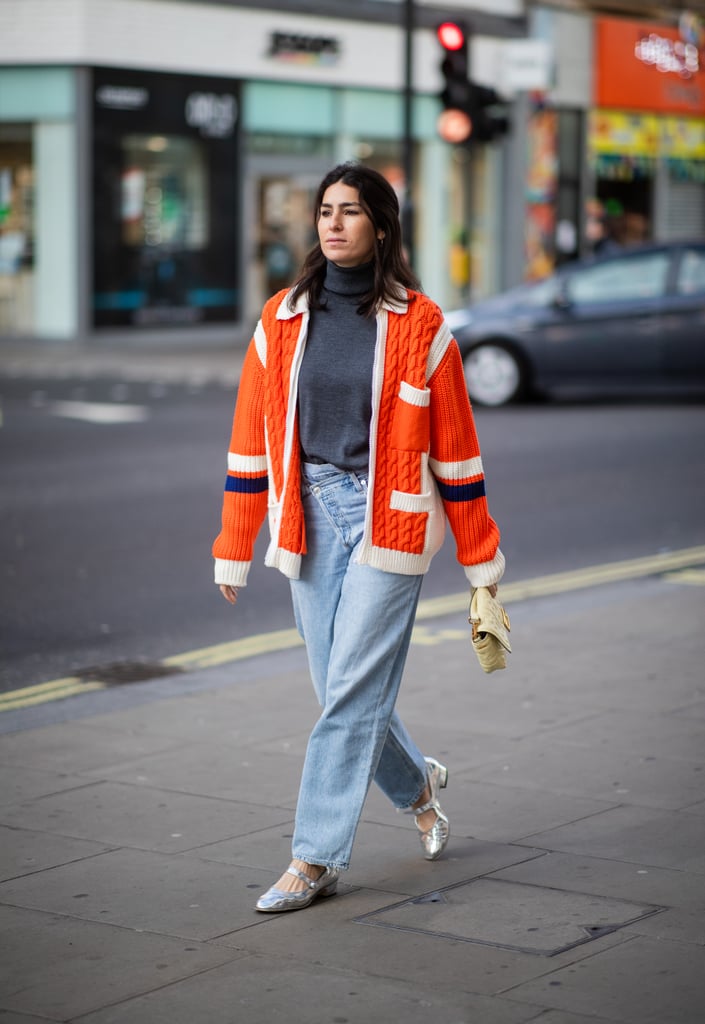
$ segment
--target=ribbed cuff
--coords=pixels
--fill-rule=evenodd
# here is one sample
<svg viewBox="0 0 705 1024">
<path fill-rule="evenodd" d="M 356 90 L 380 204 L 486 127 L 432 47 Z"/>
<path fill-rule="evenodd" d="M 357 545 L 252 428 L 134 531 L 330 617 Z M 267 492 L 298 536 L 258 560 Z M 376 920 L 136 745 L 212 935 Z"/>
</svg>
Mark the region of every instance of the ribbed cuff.
<svg viewBox="0 0 705 1024">
<path fill-rule="evenodd" d="M 234 561 L 215 558 L 215 583 L 218 585 L 228 585 L 238 587 L 244 587 L 247 583 L 247 578 L 251 564 L 249 561 Z"/>
<path fill-rule="evenodd" d="M 499 547 L 493 561 L 466 566 L 464 566 L 465 575 L 473 588 L 490 586 L 499 582 L 503 575 L 505 567 L 505 559 Z"/>
</svg>

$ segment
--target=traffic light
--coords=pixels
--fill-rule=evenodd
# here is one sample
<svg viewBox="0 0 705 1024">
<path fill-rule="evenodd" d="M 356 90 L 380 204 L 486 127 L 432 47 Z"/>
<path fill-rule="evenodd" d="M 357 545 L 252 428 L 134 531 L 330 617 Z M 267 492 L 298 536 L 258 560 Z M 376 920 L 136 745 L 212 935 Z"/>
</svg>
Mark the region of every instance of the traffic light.
<svg viewBox="0 0 705 1024">
<path fill-rule="evenodd" d="M 441 70 L 443 77 L 443 87 L 440 97 L 443 107 L 437 123 L 438 132 L 443 140 L 457 145 L 468 145 L 478 142 L 489 142 L 508 131 L 509 125 L 506 108 L 495 90 L 475 83 L 469 79 L 468 56 L 468 35 L 463 23 L 444 22 L 437 27 L 436 34 L 443 51 Z"/>
<path fill-rule="evenodd" d="M 468 141 L 472 132 L 472 124 L 468 111 L 470 95 L 470 84 L 468 78 L 468 45 L 467 34 L 463 25 L 452 22 L 444 22 L 437 27 L 436 34 L 443 51 L 443 59 L 440 67 L 443 77 L 443 87 L 440 97 L 444 109 L 438 119 L 438 132 L 445 141 L 458 144 Z"/>
<path fill-rule="evenodd" d="M 494 89 L 470 82 L 471 91 L 469 115 L 473 123 L 472 140 L 480 142 L 489 142 L 502 135 L 506 134 L 510 127 L 507 107 Z"/>
</svg>

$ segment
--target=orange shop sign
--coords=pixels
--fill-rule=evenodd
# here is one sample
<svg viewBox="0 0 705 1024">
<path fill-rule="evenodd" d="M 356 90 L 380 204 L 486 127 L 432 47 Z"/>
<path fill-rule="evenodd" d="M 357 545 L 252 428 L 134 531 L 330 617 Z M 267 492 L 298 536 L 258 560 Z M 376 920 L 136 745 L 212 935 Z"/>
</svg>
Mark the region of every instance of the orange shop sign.
<svg viewBox="0 0 705 1024">
<path fill-rule="evenodd" d="M 596 46 L 595 106 L 657 112 L 682 113 L 696 116 L 705 114 L 705 50 L 702 25 L 697 19 L 681 19 L 680 28 L 636 21 L 599 17 L 595 22 Z"/>
</svg>

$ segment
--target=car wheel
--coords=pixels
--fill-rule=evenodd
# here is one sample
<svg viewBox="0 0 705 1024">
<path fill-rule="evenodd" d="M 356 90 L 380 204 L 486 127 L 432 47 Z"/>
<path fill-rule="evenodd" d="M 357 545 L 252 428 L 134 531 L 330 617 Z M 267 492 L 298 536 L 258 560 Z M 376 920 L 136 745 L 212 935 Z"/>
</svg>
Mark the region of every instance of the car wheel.
<svg viewBox="0 0 705 1024">
<path fill-rule="evenodd" d="M 494 343 L 484 343 L 472 349 L 464 358 L 464 367 L 467 389 L 472 402 L 487 406 L 500 406 L 508 403 L 520 396 L 524 386 L 524 370 L 516 354 L 502 345 Z"/>
</svg>

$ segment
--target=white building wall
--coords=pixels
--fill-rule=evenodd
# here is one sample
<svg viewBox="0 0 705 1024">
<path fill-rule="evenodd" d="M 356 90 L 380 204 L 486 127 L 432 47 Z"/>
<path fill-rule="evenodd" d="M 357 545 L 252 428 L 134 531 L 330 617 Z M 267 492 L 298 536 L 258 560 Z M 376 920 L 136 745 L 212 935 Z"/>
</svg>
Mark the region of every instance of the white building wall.
<svg viewBox="0 0 705 1024">
<path fill-rule="evenodd" d="M 590 16 L 539 8 L 533 12 L 530 22 L 531 36 L 545 40 L 550 44 L 553 56 L 553 72 L 549 95 L 551 100 L 556 106 L 589 109 L 592 101 L 593 51 L 593 22 Z"/>
<path fill-rule="evenodd" d="M 0 0 L 0 64 L 100 65 L 209 74 L 242 78 L 398 90 L 404 81 L 404 31 L 401 25 L 390 25 L 342 19 L 327 19 L 287 12 L 154 0 Z M 274 59 L 268 54 L 272 33 L 283 32 L 314 37 L 331 36 L 340 41 L 340 58 L 334 65 L 320 65 Z M 414 34 L 414 87 L 418 92 L 437 93 L 441 87 L 439 46 L 432 29 L 417 29 Z M 482 37 L 473 43 L 474 50 L 489 48 L 488 71 L 482 78 L 497 82 L 502 58 L 501 41 Z M 480 0 L 474 8 L 491 10 L 494 15 L 519 15 L 522 7 L 520 0 Z M 449 1 L 443 7 L 455 7 L 472 22 L 466 2 Z"/>
</svg>

